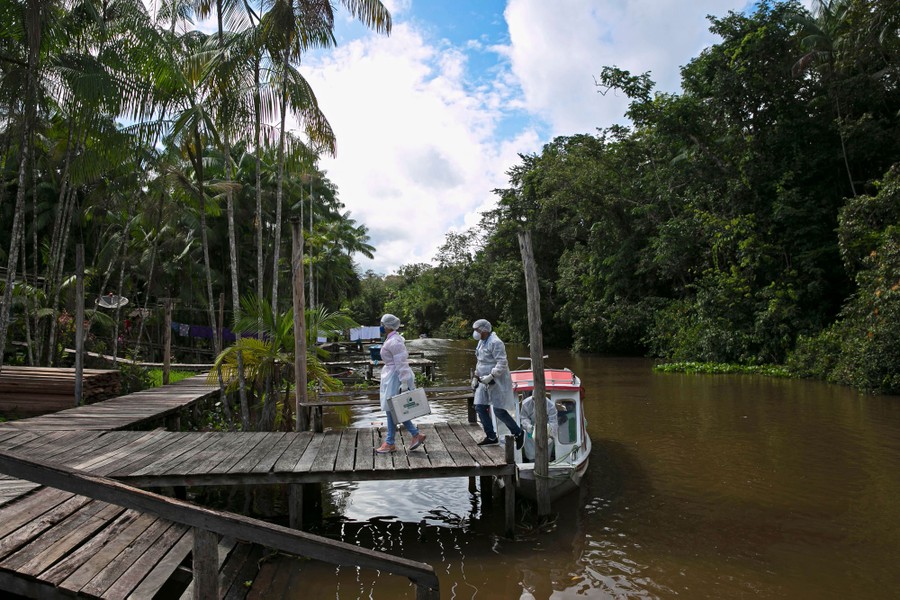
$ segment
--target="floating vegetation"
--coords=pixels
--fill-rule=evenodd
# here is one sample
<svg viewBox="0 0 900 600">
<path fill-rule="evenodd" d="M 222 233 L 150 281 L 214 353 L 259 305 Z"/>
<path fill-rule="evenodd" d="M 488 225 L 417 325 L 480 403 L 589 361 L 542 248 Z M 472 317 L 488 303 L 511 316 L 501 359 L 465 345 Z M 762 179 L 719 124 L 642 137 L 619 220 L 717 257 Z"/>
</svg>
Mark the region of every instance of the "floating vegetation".
<svg viewBox="0 0 900 600">
<path fill-rule="evenodd" d="M 654 371 L 668 373 L 733 374 L 755 374 L 773 377 L 791 377 L 795 376 L 785 367 L 778 365 L 745 365 L 730 363 L 700 362 L 686 362 L 664 363 L 653 367 Z"/>
</svg>

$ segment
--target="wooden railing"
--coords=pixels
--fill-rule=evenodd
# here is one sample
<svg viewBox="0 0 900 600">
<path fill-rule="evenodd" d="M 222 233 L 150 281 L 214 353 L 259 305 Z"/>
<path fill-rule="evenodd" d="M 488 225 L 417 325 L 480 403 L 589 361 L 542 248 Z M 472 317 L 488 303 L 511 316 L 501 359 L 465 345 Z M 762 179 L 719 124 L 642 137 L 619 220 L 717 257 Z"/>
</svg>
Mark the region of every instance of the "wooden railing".
<svg viewBox="0 0 900 600">
<path fill-rule="evenodd" d="M 416 587 L 416 598 L 422 600 L 439 599 L 439 580 L 430 565 L 347 544 L 243 516 L 209 509 L 128 486 L 112 479 L 90 475 L 62 466 L 39 463 L 11 453 L 0 451 L 0 472 L 19 478 L 123 507 L 156 515 L 161 518 L 193 528 L 193 598 L 205 600 L 222 597 L 218 585 L 217 535 L 227 536 L 287 553 L 310 558 L 336 565 L 375 569 L 408 578 Z"/>
<path fill-rule="evenodd" d="M 315 432 L 323 432 L 323 407 L 378 405 L 379 401 L 379 388 L 366 388 L 364 389 L 353 389 L 335 392 L 318 392 L 313 401 L 308 401 L 299 405 L 300 410 L 307 410 L 312 412 L 310 421 Z M 439 400 L 466 400 L 468 421 L 476 424 L 477 419 L 474 407 L 474 393 L 470 386 L 446 386 L 444 387 L 426 387 L 425 391 L 430 401 Z"/>
</svg>

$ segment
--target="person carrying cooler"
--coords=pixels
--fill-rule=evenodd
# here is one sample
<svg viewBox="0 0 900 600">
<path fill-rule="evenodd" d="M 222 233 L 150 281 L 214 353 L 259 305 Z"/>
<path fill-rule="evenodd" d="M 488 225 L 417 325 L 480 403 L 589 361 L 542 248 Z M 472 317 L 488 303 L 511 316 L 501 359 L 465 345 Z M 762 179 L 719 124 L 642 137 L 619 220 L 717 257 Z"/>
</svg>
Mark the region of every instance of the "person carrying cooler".
<svg viewBox="0 0 900 600">
<path fill-rule="evenodd" d="M 393 413 L 387 400 L 403 391 L 415 388 L 415 382 L 414 375 L 409 365 L 409 357 L 404 338 L 398 332 L 401 325 L 399 318 L 391 314 L 384 314 L 381 319 L 381 325 L 384 329 L 386 336 L 380 351 L 380 356 L 383 363 L 381 370 L 380 395 L 380 401 L 381 409 L 386 411 L 387 417 L 387 430 L 385 440 L 375 451 L 380 454 L 396 452 L 395 440 L 396 426 Z M 408 450 L 414 450 L 424 443 L 426 436 L 420 433 L 418 429 L 411 420 L 406 420 L 403 425 L 412 437 Z"/>
</svg>

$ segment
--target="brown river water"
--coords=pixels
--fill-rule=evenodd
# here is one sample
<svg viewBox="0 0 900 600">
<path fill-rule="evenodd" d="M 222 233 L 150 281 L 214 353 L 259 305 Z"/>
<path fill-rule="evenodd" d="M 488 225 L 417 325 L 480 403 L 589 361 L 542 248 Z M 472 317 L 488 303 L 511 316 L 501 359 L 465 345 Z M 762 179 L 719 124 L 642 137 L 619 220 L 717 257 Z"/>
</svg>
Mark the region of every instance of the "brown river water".
<svg viewBox="0 0 900 600">
<path fill-rule="evenodd" d="M 466 478 L 336 484 L 325 489 L 324 519 L 312 532 L 431 564 L 440 578 L 442 598 L 795 598 L 900 598 L 900 396 L 865 396 L 848 389 L 816 382 L 737 375 L 654 374 L 649 360 L 612 358 L 549 350 L 548 366 L 572 368 L 582 379 L 587 395 L 586 413 L 593 446 L 589 470 L 581 489 L 554 504 L 555 522 L 539 529 L 532 524 L 530 504 L 520 503 L 517 518 L 522 524 L 514 540 L 503 537 L 501 497 L 485 507 L 479 494 L 470 494 Z M 268 592 L 255 586 L 251 598 L 415 598 L 415 590 L 405 579 L 391 575 L 281 557 L 265 562 L 260 579 L 273 578 Z M 439 376 L 452 384 L 465 381 L 474 360 L 473 343 L 413 339 L 408 346 L 437 361 Z M 463 403 L 434 407 L 430 420 L 466 419 Z M 350 426 L 367 426 L 385 419 L 375 408 L 354 411 Z M 510 346 L 511 367 L 522 368 L 525 349 Z M 340 426 L 336 416 L 326 426 Z"/>
</svg>

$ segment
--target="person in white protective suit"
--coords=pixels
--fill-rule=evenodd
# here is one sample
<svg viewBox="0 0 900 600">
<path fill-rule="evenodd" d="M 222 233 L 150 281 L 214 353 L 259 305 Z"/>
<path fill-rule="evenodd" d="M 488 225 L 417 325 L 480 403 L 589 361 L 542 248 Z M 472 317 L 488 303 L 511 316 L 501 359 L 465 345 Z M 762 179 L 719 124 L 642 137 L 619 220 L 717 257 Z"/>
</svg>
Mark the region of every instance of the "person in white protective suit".
<svg viewBox="0 0 900 600">
<path fill-rule="evenodd" d="M 384 329 L 386 336 L 380 351 L 380 355 L 383 365 L 381 371 L 380 394 L 380 403 L 381 409 L 386 411 L 387 417 L 387 431 L 385 439 L 381 446 L 376 449 L 377 453 L 384 454 L 396 452 L 395 438 L 396 432 L 396 424 L 388 403 L 388 399 L 404 391 L 415 388 L 415 382 L 414 375 L 409 365 L 409 355 L 405 345 L 405 339 L 398 333 L 401 323 L 399 318 L 391 314 L 384 314 L 381 319 L 381 325 Z M 419 431 L 412 421 L 403 421 L 403 425 L 412 437 L 408 450 L 414 450 L 424 443 L 426 436 Z"/>
<path fill-rule="evenodd" d="M 535 404 L 533 396 L 529 396 L 522 403 L 520 419 L 522 428 L 525 430 L 526 434 L 523 446 L 523 455 L 524 459 L 530 462 L 534 462 L 535 454 L 534 427 L 536 421 L 535 414 Z M 558 411 L 555 404 L 550 398 L 546 398 L 547 425 L 548 427 L 548 447 L 549 451 L 548 455 L 552 461 L 554 445 L 553 442 L 557 437 L 558 433 Z"/>
<path fill-rule="evenodd" d="M 509 411 L 515 411 L 516 401 L 512 388 L 512 382 L 507 359 L 505 345 L 499 337 L 492 332 L 492 325 L 486 319 L 479 319 L 473 325 L 473 338 L 478 340 L 476 351 L 477 365 L 472 383 L 475 394 L 474 407 L 480 419 L 486 437 L 477 445 L 491 445 L 499 442 L 491 417 L 491 408 L 499 421 L 503 422 L 515 437 L 516 447 L 521 449 L 524 439 L 524 433 Z"/>
</svg>

